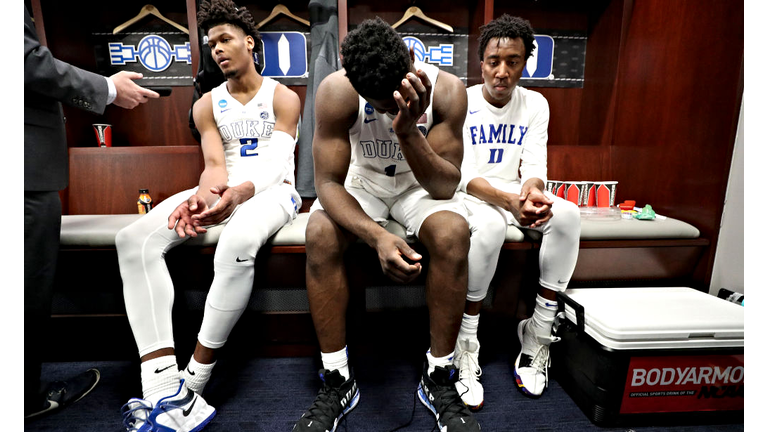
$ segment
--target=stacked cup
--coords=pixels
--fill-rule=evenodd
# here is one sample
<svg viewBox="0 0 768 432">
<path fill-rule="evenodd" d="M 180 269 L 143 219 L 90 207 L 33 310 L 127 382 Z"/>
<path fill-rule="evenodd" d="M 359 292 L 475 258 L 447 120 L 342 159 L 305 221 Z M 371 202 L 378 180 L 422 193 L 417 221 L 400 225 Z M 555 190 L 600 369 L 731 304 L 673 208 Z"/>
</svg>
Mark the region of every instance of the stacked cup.
<svg viewBox="0 0 768 432">
<path fill-rule="evenodd" d="M 616 189 L 618 181 L 570 181 L 548 180 L 546 186 L 547 191 L 559 197 L 572 202 L 581 207 L 611 207 L 615 206 Z"/>
</svg>

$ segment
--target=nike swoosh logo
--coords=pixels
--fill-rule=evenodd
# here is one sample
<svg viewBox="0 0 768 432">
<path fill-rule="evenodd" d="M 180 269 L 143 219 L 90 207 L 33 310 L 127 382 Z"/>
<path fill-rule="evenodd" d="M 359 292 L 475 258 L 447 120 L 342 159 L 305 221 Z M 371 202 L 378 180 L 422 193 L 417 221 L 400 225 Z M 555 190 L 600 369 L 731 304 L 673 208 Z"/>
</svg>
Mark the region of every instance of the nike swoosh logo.
<svg viewBox="0 0 768 432">
<path fill-rule="evenodd" d="M 171 366 L 168 366 L 162 369 L 156 369 L 154 373 L 160 373 L 172 367 L 173 367 L 173 365 L 169 365 Z"/>
<path fill-rule="evenodd" d="M 479 112 L 480 111 L 479 109 L 477 110 L 471 111 L 470 109 L 469 114 L 475 114 Z"/>
<path fill-rule="evenodd" d="M 570 281 L 564 281 L 558 280 L 558 283 L 565 284 L 566 284 Z"/>
<path fill-rule="evenodd" d="M 231 110 L 231 108 L 226 108 L 228 109 L 223 109 L 219 112 L 223 113 L 227 111 Z"/>
<path fill-rule="evenodd" d="M 188 368 L 190 367 L 187 367 L 187 372 L 192 376 L 196 375 L 194 374 L 196 373 L 192 371 Z"/>
<path fill-rule="evenodd" d="M 238 257 L 236 257 L 236 262 L 244 262 L 248 260 L 246 259 L 242 259 L 242 260 Z"/>
<path fill-rule="evenodd" d="M 188 409 L 182 411 L 183 416 L 186 417 L 190 414 L 197 400 L 197 398 L 195 397 Z"/>
<path fill-rule="evenodd" d="M 557 307 L 557 304 L 552 304 L 545 302 L 545 305 L 548 307 Z"/>
<path fill-rule="evenodd" d="M 370 119 L 366 118 L 365 120 L 364 118 L 364 123 L 366 123 L 366 124 L 377 120 L 376 118 Z"/>
</svg>

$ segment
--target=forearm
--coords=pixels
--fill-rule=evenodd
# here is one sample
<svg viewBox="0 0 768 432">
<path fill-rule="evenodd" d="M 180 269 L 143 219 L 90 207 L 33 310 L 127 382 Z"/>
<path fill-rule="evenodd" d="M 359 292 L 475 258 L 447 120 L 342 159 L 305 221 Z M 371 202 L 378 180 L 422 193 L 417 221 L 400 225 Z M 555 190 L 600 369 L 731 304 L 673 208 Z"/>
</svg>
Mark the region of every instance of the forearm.
<svg viewBox="0 0 768 432">
<path fill-rule="evenodd" d="M 458 167 L 436 153 L 425 138 L 417 129 L 407 134 L 398 135 L 402 151 L 416 179 L 427 192 L 435 199 L 448 199 L 452 198 L 461 179 L 461 173 Z"/>
<path fill-rule="evenodd" d="M 522 189 L 520 189 L 524 191 L 529 190 L 533 187 L 534 187 L 540 191 L 544 191 L 545 189 L 545 185 L 542 179 L 535 177 L 534 177 L 527 179 L 524 184 L 523 182 Z"/>
<path fill-rule="evenodd" d="M 196 194 L 207 203 L 208 207 L 212 207 L 216 203 L 219 198 L 219 195 L 215 194 L 210 191 L 211 188 L 218 185 L 227 184 L 228 179 L 226 169 L 215 169 L 207 168 L 201 173 L 198 189 Z"/>
<path fill-rule="evenodd" d="M 467 193 L 484 201 L 502 208 L 512 213 L 515 218 L 519 220 L 519 194 L 505 192 L 492 186 L 487 180 L 481 177 L 478 177 L 471 180 L 467 185 Z"/>
<path fill-rule="evenodd" d="M 361 239 L 367 244 L 374 247 L 379 236 L 387 231 L 382 227 L 369 216 L 365 212 L 355 198 L 348 193 L 343 185 L 335 182 L 317 184 L 317 193 L 323 208 L 335 222 Z"/>
</svg>

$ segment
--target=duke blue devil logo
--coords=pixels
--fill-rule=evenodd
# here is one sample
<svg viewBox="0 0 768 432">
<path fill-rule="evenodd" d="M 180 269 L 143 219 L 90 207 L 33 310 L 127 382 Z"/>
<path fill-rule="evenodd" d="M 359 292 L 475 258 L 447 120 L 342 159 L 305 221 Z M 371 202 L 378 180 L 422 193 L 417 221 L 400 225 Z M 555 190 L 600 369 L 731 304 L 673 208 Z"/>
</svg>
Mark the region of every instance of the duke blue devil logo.
<svg viewBox="0 0 768 432">
<path fill-rule="evenodd" d="M 546 35 L 535 35 L 534 46 L 536 47 L 533 51 L 532 55 L 527 59 L 526 67 L 523 71 L 522 78 L 535 79 L 551 79 L 553 67 L 554 49 L 554 39 Z"/>
<path fill-rule="evenodd" d="M 154 72 L 160 72 L 166 69 L 175 61 L 190 64 L 192 63 L 190 45 L 189 41 L 182 45 L 175 45 L 172 47 L 165 39 L 160 36 L 152 34 L 142 38 L 137 47 L 130 45 L 125 45 L 121 42 L 116 42 L 108 43 L 111 64 L 122 66 L 129 62 L 136 62 L 137 60 L 148 70 Z"/>
<path fill-rule="evenodd" d="M 297 32 L 261 32 L 262 43 L 264 55 L 264 69 L 261 75 L 272 77 L 305 77 L 308 73 L 307 48 L 307 42 L 304 34 Z"/>
</svg>

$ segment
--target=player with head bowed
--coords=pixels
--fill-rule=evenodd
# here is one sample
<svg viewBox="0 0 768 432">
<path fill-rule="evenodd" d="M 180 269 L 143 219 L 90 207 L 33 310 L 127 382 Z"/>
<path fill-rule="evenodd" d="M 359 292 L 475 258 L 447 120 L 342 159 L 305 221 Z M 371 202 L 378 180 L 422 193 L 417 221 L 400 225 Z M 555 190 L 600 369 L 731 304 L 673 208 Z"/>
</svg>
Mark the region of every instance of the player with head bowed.
<svg viewBox="0 0 768 432">
<path fill-rule="evenodd" d="M 466 294 L 469 232 L 464 205 L 455 193 L 461 177 L 460 166 L 463 152 L 461 130 L 466 112 L 466 91 L 459 78 L 417 61 L 394 29 L 378 18 L 365 21 L 346 36 L 341 47 L 342 69 L 325 78 L 317 89 L 315 130 L 313 144 L 317 201 L 313 204 L 306 232 L 307 266 L 307 288 L 310 308 L 321 350 L 323 385 L 314 402 L 294 426 L 294 431 L 334 431 L 339 420 L 357 405 L 360 396 L 353 370 L 348 363 L 345 322 L 349 291 L 343 256 L 349 244 L 358 237 L 376 250 L 383 272 L 396 282 L 408 283 L 422 272 L 421 257 L 402 239 L 381 227 L 390 217 L 402 224 L 424 244 L 431 256 L 426 278 L 426 296 L 429 312 L 431 345 L 427 353 L 418 393 L 422 403 L 434 413 L 443 431 L 479 431 L 479 425 L 456 393 L 455 384 L 458 375 L 452 359 Z"/>
<path fill-rule="evenodd" d="M 538 291 L 533 317 L 519 322 L 517 333 L 522 349 L 515 361 L 514 370 L 517 385 L 525 395 L 539 397 L 548 384 L 549 346 L 556 339 L 552 334 L 552 326 L 557 310 L 556 292 L 565 290 L 575 268 L 578 254 L 580 233 L 580 214 L 577 206 L 545 191 L 547 175 L 547 132 L 549 117 L 548 103 L 541 94 L 518 86 L 524 68 L 535 47 L 533 30 L 528 21 L 504 14 L 481 28 L 479 51 L 483 83 L 467 88 L 468 112 L 464 127 L 464 155 L 461 185 L 472 231 L 469 255 L 469 276 L 467 301 L 456 348 L 454 361 L 460 370 L 460 379 L 456 386 L 464 401 L 470 408 L 479 409 L 484 403 L 483 388 L 479 381 L 481 370 L 478 359 L 480 345 L 477 336 L 480 309 L 495 271 L 508 224 L 543 233 L 538 263 L 540 272 Z"/>
<path fill-rule="evenodd" d="M 193 116 L 200 135 L 205 165 L 197 187 L 171 196 L 137 221 L 119 232 L 116 241 L 127 313 L 140 354 L 143 398 L 132 398 L 123 408 L 124 424 L 128 431 L 200 431 L 212 418 L 216 412 L 201 396 L 215 363 L 215 351 L 224 345 L 233 327 L 247 306 L 253 285 L 256 253 L 270 236 L 295 218 L 301 200 L 294 187 L 294 152 L 300 108 L 299 96 L 280 83 L 260 75 L 255 68 L 253 52 L 260 39 L 251 14 L 244 8 L 239 8 L 230 0 L 203 0 L 197 17 L 199 25 L 207 34 L 212 55 L 227 80 L 200 98 L 193 107 Z M 205 304 L 203 320 L 194 354 L 180 374 L 175 355 L 171 318 L 174 289 L 164 258 L 166 251 L 218 224 L 226 224 L 220 236 L 214 257 L 214 278 Z"/>
</svg>

